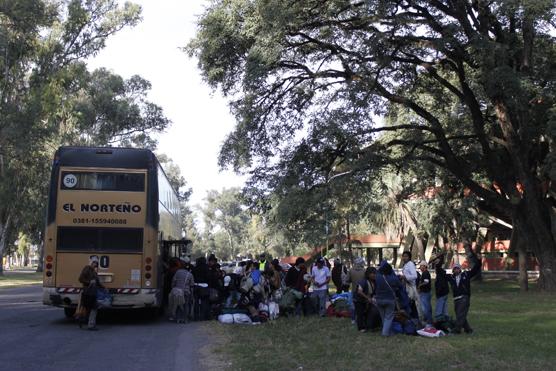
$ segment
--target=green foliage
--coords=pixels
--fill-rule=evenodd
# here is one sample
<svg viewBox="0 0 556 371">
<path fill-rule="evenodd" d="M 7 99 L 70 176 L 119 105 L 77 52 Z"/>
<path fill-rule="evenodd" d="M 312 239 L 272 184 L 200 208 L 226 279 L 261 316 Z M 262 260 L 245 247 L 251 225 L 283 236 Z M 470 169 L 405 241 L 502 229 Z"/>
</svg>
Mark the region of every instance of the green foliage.
<svg viewBox="0 0 556 371">
<path fill-rule="evenodd" d="M 409 220 L 421 221 L 419 208 L 428 215 L 417 229 L 442 231 L 462 237 L 473 231 L 470 221 L 477 222 L 476 199 L 462 197 L 463 189 L 471 191 L 488 211 L 531 232 L 530 243 L 539 255 L 550 254 L 544 262 L 552 266 L 556 243 L 550 229 L 549 210 L 539 186 L 552 172 L 554 137 L 548 119 L 555 103 L 556 49 L 554 41 L 555 5 L 551 0 L 533 1 L 449 2 L 373 0 L 369 1 L 222 0 L 213 2 L 198 22 L 199 31 L 186 50 L 198 59 L 201 71 L 208 84 L 227 95 L 238 123 L 221 148 L 220 164 L 252 174 L 247 193 L 250 205 L 273 211 L 277 221 L 291 229 L 321 231 L 332 213 L 356 211 L 360 220 L 381 206 L 371 199 L 376 195 L 386 196 L 378 183 L 370 185 L 380 174 L 411 169 L 419 180 L 406 191 L 417 194 L 431 185 L 437 171 L 448 189 L 435 203 L 410 206 L 405 198 L 397 199 L 383 216 L 399 229 Z M 355 180 L 345 186 L 342 203 L 329 180 L 344 173 Z M 386 221 L 375 221 L 374 226 L 387 226 Z M 392 196 L 400 196 L 395 188 Z"/>
<path fill-rule="evenodd" d="M 149 82 L 138 76 L 126 80 L 104 69 L 88 72 L 84 61 L 99 52 L 105 45 L 106 39 L 123 28 L 137 24 L 140 19 L 140 7 L 127 2 L 122 5 L 114 0 L 73 0 L 65 2 L 40 0 L 7 0 L 0 3 L 0 231 L 10 222 L 10 234 L 12 242 L 20 231 L 25 232 L 34 243 L 40 240 L 45 212 L 50 163 L 55 149 L 61 145 L 117 145 L 155 147 L 151 134 L 164 129 L 169 124 L 160 107 L 148 101 Z M 0 245 L 0 256 L 4 247 Z"/>
</svg>

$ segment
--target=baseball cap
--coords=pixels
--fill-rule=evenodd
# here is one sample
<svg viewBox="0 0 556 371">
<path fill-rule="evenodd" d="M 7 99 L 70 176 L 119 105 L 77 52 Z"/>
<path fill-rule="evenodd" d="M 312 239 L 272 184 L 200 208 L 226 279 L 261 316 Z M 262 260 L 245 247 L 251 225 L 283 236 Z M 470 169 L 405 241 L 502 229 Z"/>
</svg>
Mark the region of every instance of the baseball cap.
<svg viewBox="0 0 556 371">
<path fill-rule="evenodd" d="M 225 276 L 224 279 L 224 286 L 227 287 L 228 287 L 231 281 L 231 277 L 229 276 Z"/>
<path fill-rule="evenodd" d="M 315 261 L 318 263 L 324 263 L 325 262 L 323 258 L 321 257 L 320 257 Z"/>
</svg>

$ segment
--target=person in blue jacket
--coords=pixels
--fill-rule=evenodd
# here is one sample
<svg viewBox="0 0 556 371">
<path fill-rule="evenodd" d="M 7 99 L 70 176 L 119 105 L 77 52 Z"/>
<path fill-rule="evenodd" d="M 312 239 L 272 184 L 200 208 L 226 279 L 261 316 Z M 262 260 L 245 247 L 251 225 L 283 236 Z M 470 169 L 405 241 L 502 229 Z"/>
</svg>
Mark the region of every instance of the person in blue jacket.
<svg viewBox="0 0 556 371">
<path fill-rule="evenodd" d="M 446 274 L 446 277 L 452 289 L 456 319 L 456 324 L 453 333 L 459 334 L 463 330 L 470 335 L 473 331 L 467 319 L 470 306 L 471 287 L 470 285 L 471 279 L 479 273 L 481 269 L 481 261 L 474 253 L 470 253 L 469 259 L 474 266 L 468 271 L 462 271 L 461 265 L 455 264 L 452 269 L 452 274 Z M 437 271 L 445 271 L 437 266 Z"/>
<path fill-rule="evenodd" d="M 380 265 L 376 279 L 376 285 L 375 294 L 376 304 L 381 317 L 383 326 L 382 329 L 382 336 L 390 336 L 392 323 L 394 318 L 394 314 L 396 305 L 396 299 L 402 286 L 400 280 L 394 273 L 391 265 L 384 261 Z"/>
</svg>

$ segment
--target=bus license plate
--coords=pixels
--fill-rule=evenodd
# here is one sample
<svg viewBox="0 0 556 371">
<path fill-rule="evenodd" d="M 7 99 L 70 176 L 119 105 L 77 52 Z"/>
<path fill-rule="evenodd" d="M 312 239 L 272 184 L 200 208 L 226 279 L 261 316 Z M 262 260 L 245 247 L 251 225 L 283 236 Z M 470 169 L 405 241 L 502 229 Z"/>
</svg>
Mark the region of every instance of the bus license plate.
<svg viewBox="0 0 556 371">
<path fill-rule="evenodd" d="M 111 283 L 113 281 L 113 277 L 110 275 L 99 275 L 99 281 L 103 283 Z"/>
</svg>

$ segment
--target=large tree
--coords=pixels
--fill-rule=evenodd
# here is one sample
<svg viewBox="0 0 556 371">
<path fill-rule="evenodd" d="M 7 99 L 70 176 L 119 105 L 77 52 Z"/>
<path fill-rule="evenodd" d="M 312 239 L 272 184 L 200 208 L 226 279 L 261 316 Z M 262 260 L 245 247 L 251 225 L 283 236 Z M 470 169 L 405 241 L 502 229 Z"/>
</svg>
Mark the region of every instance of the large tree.
<svg viewBox="0 0 556 371">
<path fill-rule="evenodd" d="M 0 259 L 10 236 L 18 236 L 14 231 L 24 231 L 34 243 L 40 241 L 45 209 L 49 166 L 55 149 L 60 145 L 86 144 L 91 145 L 123 144 L 154 147 L 150 133 L 164 129 L 170 123 L 159 107 L 148 101 L 149 82 L 137 76 L 126 80 L 104 69 L 89 72 L 84 61 L 99 52 L 104 46 L 107 38 L 127 26 L 134 26 L 140 19 L 140 7 L 128 2 L 119 4 L 116 0 L 75 0 L 65 1 L 43 0 L 7 0 L 0 3 Z"/>
<path fill-rule="evenodd" d="M 305 161 L 306 168 L 323 170 L 315 182 L 322 182 L 335 173 L 339 162 L 349 165 L 353 173 L 364 172 L 386 163 L 420 162 L 433 164 L 448 171 L 477 196 L 489 211 L 508 218 L 522 233 L 541 264 L 540 283 L 544 289 L 556 290 L 556 252 L 553 199 L 547 190 L 554 179 L 554 147 L 556 52 L 554 40 L 555 6 L 553 0 L 426 0 L 220 0 L 214 2 L 200 19 L 198 33 L 187 49 L 198 58 L 205 81 L 233 99 L 231 105 L 237 119 L 236 129 L 228 138 L 221 152 L 221 164 L 254 171 L 258 174 L 276 173 L 276 164 L 319 130 L 328 140 L 311 144 L 313 153 L 322 155 L 319 162 Z M 384 132 L 394 133 L 395 140 L 379 140 Z"/>
</svg>

